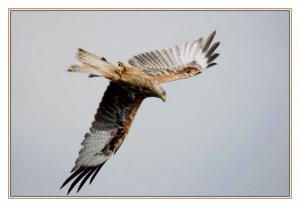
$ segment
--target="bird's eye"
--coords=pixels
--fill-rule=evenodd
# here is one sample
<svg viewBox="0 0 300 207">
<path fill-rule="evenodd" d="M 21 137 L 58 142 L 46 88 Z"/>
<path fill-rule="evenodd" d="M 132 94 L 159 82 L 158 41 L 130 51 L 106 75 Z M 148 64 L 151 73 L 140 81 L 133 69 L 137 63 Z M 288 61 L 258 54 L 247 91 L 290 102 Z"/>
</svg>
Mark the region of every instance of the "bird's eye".
<svg viewBox="0 0 300 207">
<path fill-rule="evenodd" d="M 119 62 L 118 61 L 118 66 L 123 66 L 123 63 Z"/>
</svg>

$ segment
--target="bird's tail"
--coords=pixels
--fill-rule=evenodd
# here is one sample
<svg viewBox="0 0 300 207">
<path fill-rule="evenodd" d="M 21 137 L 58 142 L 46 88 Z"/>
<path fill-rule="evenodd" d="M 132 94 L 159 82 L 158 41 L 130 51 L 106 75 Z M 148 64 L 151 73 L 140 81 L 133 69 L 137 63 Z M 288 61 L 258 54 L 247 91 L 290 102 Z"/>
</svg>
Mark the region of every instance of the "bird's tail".
<svg viewBox="0 0 300 207">
<path fill-rule="evenodd" d="M 69 72 L 74 72 L 85 73 L 89 74 L 89 77 L 95 77 L 95 76 L 108 78 L 109 79 L 114 80 L 118 78 L 118 74 L 115 72 L 117 68 L 112 64 L 107 61 L 104 57 L 99 57 L 84 50 L 80 48 L 79 48 L 76 54 L 76 56 L 81 63 L 82 61 L 82 65 L 72 65 L 66 70 Z"/>
</svg>

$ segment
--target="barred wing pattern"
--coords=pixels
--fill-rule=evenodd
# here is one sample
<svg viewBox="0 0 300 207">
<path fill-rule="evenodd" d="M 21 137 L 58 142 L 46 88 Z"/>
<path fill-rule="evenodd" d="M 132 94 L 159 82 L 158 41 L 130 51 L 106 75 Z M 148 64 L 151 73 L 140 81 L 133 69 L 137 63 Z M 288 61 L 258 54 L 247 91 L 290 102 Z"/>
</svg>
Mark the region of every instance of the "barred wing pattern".
<svg viewBox="0 0 300 207">
<path fill-rule="evenodd" d="M 213 62 L 220 54 L 214 52 L 221 42 L 216 42 L 211 45 L 211 44 L 216 33 L 215 31 L 209 35 L 205 42 L 202 37 L 195 41 L 187 42 L 181 47 L 176 46 L 168 48 L 163 49 L 159 51 L 158 50 L 144 53 L 135 56 L 128 60 L 129 64 L 145 72 L 154 76 L 158 81 L 160 83 L 191 77 L 200 73 L 204 70 L 217 64 Z"/>
<path fill-rule="evenodd" d="M 79 181 L 81 181 L 77 191 L 78 192 L 87 180 L 91 177 L 90 182 L 91 183 L 105 162 L 118 150 L 126 136 L 129 130 L 130 126 L 137 111 L 144 98 L 144 97 L 132 92 L 127 92 L 121 85 L 111 82 L 104 95 L 96 114 L 89 133 L 85 133 L 85 137 L 81 145 L 83 146 L 75 163 L 75 167 L 71 170 L 71 176 L 67 178 L 61 187 L 63 187 L 72 180 L 75 179 L 69 188 L 68 195 Z"/>
</svg>

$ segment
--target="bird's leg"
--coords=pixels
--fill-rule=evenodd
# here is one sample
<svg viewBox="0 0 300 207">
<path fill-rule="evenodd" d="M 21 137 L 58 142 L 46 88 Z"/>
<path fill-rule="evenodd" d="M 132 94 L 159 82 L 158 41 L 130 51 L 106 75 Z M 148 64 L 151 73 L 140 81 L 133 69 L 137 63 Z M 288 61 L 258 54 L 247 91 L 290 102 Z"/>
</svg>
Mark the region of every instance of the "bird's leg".
<svg viewBox="0 0 300 207">
<path fill-rule="evenodd" d="M 120 79 L 123 79 L 122 71 L 120 69 L 116 69 L 115 71 L 120 77 Z"/>
<path fill-rule="evenodd" d="M 123 70 L 121 71 L 120 69 L 116 69 L 115 72 L 119 75 L 122 80 L 123 80 L 123 76 L 122 71 L 123 73 L 126 69 L 126 67 L 122 62 L 118 62 L 118 66 L 121 67 L 122 67 Z"/>
</svg>

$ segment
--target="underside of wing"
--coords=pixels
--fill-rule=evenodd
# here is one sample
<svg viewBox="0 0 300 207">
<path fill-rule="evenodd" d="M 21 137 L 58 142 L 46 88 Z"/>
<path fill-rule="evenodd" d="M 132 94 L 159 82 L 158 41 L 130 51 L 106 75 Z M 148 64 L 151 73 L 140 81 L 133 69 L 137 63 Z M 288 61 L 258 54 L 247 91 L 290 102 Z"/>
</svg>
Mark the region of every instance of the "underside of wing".
<svg viewBox="0 0 300 207">
<path fill-rule="evenodd" d="M 76 184 L 80 182 L 77 192 L 79 191 L 86 181 L 90 178 L 90 183 L 91 183 L 103 165 L 119 148 L 128 133 L 130 126 L 137 111 L 144 98 L 142 95 L 125 90 L 121 85 L 111 82 L 106 91 L 103 97 L 91 126 L 90 128 L 90 132 L 85 134 L 85 138 L 81 144 L 83 146 L 79 152 L 79 155 L 71 172 L 72 173 L 65 181 L 62 185 L 61 188 L 63 187 L 71 181 L 74 180 L 69 188 L 68 193 L 74 188 Z"/>
<path fill-rule="evenodd" d="M 195 41 L 187 42 L 180 47 L 176 46 L 159 50 L 143 53 L 135 56 L 128 60 L 129 64 L 153 76 L 157 79 L 159 83 L 180 79 L 187 78 L 191 77 L 200 73 L 204 70 L 217 64 L 213 62 L 219 55 L 218 53 L 214 53 L 220 42 L 216 42 L 212 44 L 216 32 L 214 30 L 205 41 L 201 38 Z"/>
</svg>

